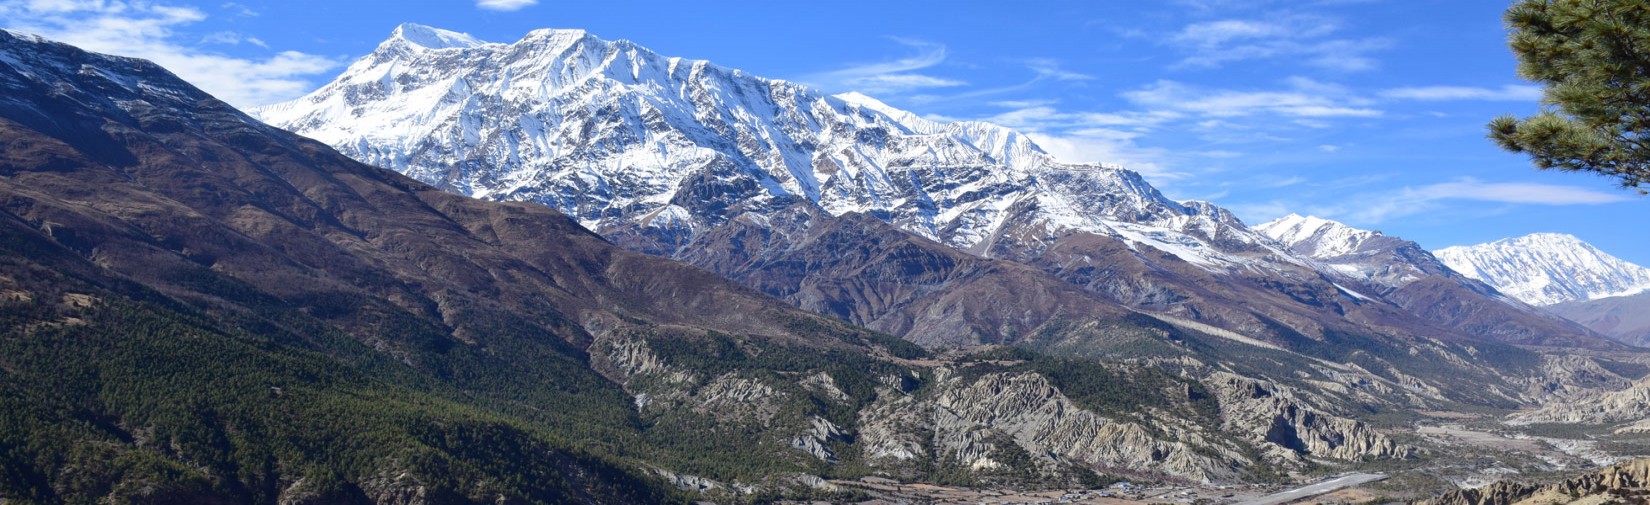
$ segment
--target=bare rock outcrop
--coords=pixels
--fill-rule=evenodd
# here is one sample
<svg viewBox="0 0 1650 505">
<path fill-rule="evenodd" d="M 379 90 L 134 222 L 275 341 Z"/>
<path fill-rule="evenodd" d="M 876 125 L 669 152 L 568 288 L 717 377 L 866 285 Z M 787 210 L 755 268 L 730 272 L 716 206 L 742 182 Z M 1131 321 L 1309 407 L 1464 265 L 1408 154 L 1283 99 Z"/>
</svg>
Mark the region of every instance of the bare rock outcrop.
<svg viewBox="0 0 1650 505">
<path fill-rule="evenodd" d="M 1571 401 L 1549 403 L 1537 411 L 1512 416 L 1508 420 L 1509 424 L 1559 423 L 1575 423 L 1598 424 L 1632 422 L 1650 418 L 1650 378 L 1645 378 L 1623 389 L 1581 396 Z"/>
<path fill-rule="evenodd" d="M 1294 391 L 1276 384 L 1218 371 L 1203 381 L 1218 398 L 1223 420 L 1222 430 L 1238 434 L 1262 447 L 1266 454 L 1284 460 L 1296 460 L 1308 456 L 1346 460 L 1404 458 L 1413 454 L 1414 449 L 1397 443 L 1360 422 L 1322 412 L 1296 397 Z"/>
<path fill-rule="evenodd" d="M 791 447 L 804 451 L 818 459 L 827 462 L 835 463 L 838 459 L 834 452 L 827 444 L 834 441 L 845 441 L 847 437 L 843 430 L 830 421 L 820 417 L 812 417 L 810 422 L 808 430 L 792 438 Z"/>
<path fill-rule="evenodd" d="M 698 390 L 696 396 L 698 403 L 695 410 L 701 413 L 723 418 L 746 420 L 757 419 L 765 425 L 772 421 L 779 409 L 783 394 L 761 380 L 743 377 L 733 373 L 729 373 L 715 379 Z"/>
<path fill-rule="evenodd" d="M 1006 463 L 1000 459 L 1014 451 L 1000 445 L 1007 442 L 1049 464 L 1069 463 L 1091 468 L 1126 468 L 1206 482 L 1235 480 L 1246 461 L 1237 451 L 1216 449 L 1211 455 L 1194 447 L 1217 447 L 1195 434 L 1183 434 L 1177 441 L 1158 436 L 1139 424 L 1112 420 L 1076 406 L 1043 377 L 1033 373 L 994 373 L 970 380 L 957 377 L 942 377 L 933 397 L 889 395 L 862 413 L 860 434 L 868 461 L 914 459 L 928 454 L 974 470 L 992 470 Z"/>
<path fill-rule="evenodd" d="M 1527 379 L 1527 395 L 1542 403 L 1568 403 L 1572 400 L 1597 394 L 1601 392 L 1621 390 L 1632 386 L 1632 379 L 1623 377 L 1600 364 L 1598 360 L 1591 356 L 1544 354 L 1539 376 Z"/>
</svg>

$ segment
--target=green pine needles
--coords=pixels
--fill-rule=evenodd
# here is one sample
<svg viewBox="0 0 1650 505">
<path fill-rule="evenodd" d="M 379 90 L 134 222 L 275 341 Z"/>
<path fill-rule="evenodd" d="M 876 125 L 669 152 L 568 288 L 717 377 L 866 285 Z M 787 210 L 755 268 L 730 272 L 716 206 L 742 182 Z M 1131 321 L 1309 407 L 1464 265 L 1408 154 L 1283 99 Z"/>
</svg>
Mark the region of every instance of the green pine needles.
<svg viewBox="0 0 1650 505">
<path fill-rule="evenodd" d="M 1504 16 L 1511 32 L 1509 44 L 1520 60 L 1519 71 L 1523 77 L 1546 84 L 1544 99 L 1547 109 L 1523 120 L 1510 115 L 1498 117 L 1488 124 L 1489 136 L 1507 151 L 1529 154 L 1537 168 L 1592 172 L 1618 179 L 1621 185 L 1645 193 L 1650 182 L 1650 104 L 1650 2 L 1643 0 L 1522 0 L 1511 6 Z"/>
</svg>

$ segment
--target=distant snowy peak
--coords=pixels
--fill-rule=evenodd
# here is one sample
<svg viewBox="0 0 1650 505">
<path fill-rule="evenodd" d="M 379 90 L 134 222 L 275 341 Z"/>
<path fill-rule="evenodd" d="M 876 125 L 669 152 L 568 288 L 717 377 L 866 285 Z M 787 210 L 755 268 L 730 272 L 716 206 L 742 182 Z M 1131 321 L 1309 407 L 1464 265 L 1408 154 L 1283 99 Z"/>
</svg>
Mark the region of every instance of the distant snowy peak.
<svg viewBox="0 0 1650 505">
<path fill-rule="evenodd" d="M 1482 280 L 1508 295 L 1534 305 L 1549 305 L 1565 302 L 1628 295 L 1650 290 L 1650 269 L 1614 257 L 1571 235 L 1554 233 L 1538 233 L 1479 245 L 1450 247 L 1436 251 L 1435 255 L 1453 269 L 1471 278 Z"/>
<path fill-rule="evenodd" d="M 1311 216 L 1301 216 L 1297 214 L 1291 214 L 1282 218 L 1255 226 L 1254 229 L 1266 235 L 1297 252 L 1317 259 L 1327 259 L 1355 253 L 1370 240 L 1379 237 L 1385 237 L 1379 232 L 1354 228 L 1335 221 Z"/>
<path fill-rule="evenodd" d="M 1382 234 L 1378 231 L 1358 229 L 1333 220 L 1291 214 L 1282 218 L 1256 226 L 1254 229 L 1277 241 L 1291 252 L 1313 259 L 1333 271 L 1382 288 L 1399 288 L 1417 280 L 1432 276 L 1450 277 L 1464 281 L 1430 253 L 1414 242 Z"/>
</svg>

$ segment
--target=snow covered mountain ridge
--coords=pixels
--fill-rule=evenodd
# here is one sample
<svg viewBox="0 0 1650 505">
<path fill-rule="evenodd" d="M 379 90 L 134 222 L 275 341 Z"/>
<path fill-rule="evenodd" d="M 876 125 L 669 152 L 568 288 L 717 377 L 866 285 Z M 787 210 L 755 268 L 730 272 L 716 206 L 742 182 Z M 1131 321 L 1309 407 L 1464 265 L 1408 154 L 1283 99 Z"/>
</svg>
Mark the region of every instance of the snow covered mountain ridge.
<svg viewBox="0 0 1650 505">
<path fill-rule="evenodd" d="M 442 187 L 482 198 L 536 201 L 560 209 L 603 235 L 645 235 L 658 244 L 636 248 L 669 255 L 700 232 L 747 212 L 763 213 L 805 199 L 835 215 L 862 212 L 959 249 L 984 253 L 1013 221 L 1015 240 L 1033 243 L 1075 230 L 1117 237 L 1163 250 L 1212 271 L 1251 266 L 1256 255 L 1273 258 L 1267 264 L 1299 262 L 1216 205 L 1168 200 L 1136 173 L 1115 166 L 1062 164 L 1016 131 L 986 122 L 932 122 L 856 93 L 831 96 L 796 83 L 759 77 L 696 60 L 662 56 L 626 40 L 605 41 L 580 30 L 537 30 L 510 44 L 484 42 L 463 34 L 411 24 L 398 27 L 389 39 L 330 84 L 303 98 L 253 111 L 271 124 L 329 143 L 347 155 Z"/>
<path fill-rule="evenodd" d="M 1316 258 L 1323 258 L 1341 256 L 1355 252 L 1366 242 L 1374 237 L 1383 236 L 1380 232 L 1357 229 L 1332 220 L 1324 219 L 1313 216 L 1301 216 L 1293 213 L 1282 218 L 1255 226 L 1254 229 L 1290 247 L 1303 246 L 1304 250 L 1296 250 Z"/>
<path fill-rule="evenodd" d="M 1453 269 L 1469 277 L 1486 282 L 1504 293 L 1534 305 L 1550 305 L 1565 302 L 1629 295 L 1650 290 L 1650 269 L 1614 257 L 1571 235 L 1556 233 L 1538 233 L 1479 245 L 1451 247 L 1435 251 L 1435 255 Z"/>
<path fill-rule="evenodd" d="M 1292 252 L 1312 259 L 1336 272 L 1382 288 L 1395 289 L 1429 276 L 1460 277 L 1423 248 L 1414 242 L 1386 235 L 1378 231 L 1358 229 L 1333 220 L 1295 214 L 1291 214 L 1270 222 L 1256 225 L 1254 229 L 1279 242 Z"/>
</svg>

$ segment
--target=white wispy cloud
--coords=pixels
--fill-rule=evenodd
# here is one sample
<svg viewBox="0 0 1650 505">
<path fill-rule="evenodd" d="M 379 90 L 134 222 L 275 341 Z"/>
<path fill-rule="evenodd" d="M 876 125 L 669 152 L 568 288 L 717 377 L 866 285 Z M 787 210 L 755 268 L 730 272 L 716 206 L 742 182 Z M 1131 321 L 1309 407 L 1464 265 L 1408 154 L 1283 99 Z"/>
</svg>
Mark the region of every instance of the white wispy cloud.
<svg viewBox="0 0 1650 505">
<path fill-rule="evenodd" d="M 881 92 L 928 88 L 960 86 L 966 83 L 960 81 L 919 74 L 880 74 L 859 77 L 850 81 L 856 89 L 871 93 Z"/>
<path fill-rule="evenodd" d="M 232 31 L 219 31 L 204 36 L 201 40 L 202 43 L 233 45 L 244 43 L 250 44 L 265 48 L 270 47 L 263 41 L 255 37 L 248 36 Z"/>
<path fill-rule="evenodd" d="M 1008 108 L 1025 108 L 1043 106 L 1049 106 L 1056 105 L 1059 101 L 1052 99 L 1024 99 L 1022 100 L 1005 100 L 990 102 L 989 105 Z"/>
<path fill-rule="evenodd" d="M 1146 131 L 1173 119 L 1180 117 L 1179 113 L 1170 111 L 1150 112 L 1127 111 L 1102 113 L 1098 112 L 1064 112 L 1048 105 L 1034 104 L 985 117 L 981 120 L 1024 131 L 1043 132 L 1090 128 L 1127 128 L 1137 131 Z"/>
<path fill-rule="evenodd" d="M 1599 191 L 1583 187 L 1533 183 L 1489 183 L 1468 179 L 1460 181 L 1428 185 L 1412 190 L 1407 190 L 1406 194 L 1430 200 L 1443 199 L 1460 199 L 1509 203 L 1520 203 L 1552 205 L 1601 204 L 1628 200 L 1629 196 L 1623 193 Z"/>
<path fill-rule="evenodd" d="M 220 8 L 242 17 L 255 17 L 260 15 L 260 13 L 242 4 L 233 2 L 221 4 Z"/>
<path fill-rule="evenodd" d="M 1274 200 L 1269 201 L 1251 202 L 1233 202 L 1225 203 L 1221 205 L 1236 214 L 1242 221 L 1252 226 L 1271 221 L 1289 214 L 1301 212 L 1302 208 L 1296 203 Z"/>
<path fill-rule="evenodd" d="M 1274 0 L 1170 0 L 1171 3 L 1196 11 L 1208 13 L 1241 10 L 1250 10 L 1271 4 Z"/>
<path fill-rule="evenodd" d="M 916 72 L 938 65 L 946 59 L 947 51 L 943 44 L 908 38 L 891 38 L 895 41 L 916 51 L 910 56 L 888 61 L 859 64 L 837 70 L 805 76 L 800 80 L 828 89 L 839 91 L 858 91 L 870 95 L 903 93 L 924 89 L 963 86 L 965 82 Z"/>
<path fill-rule="evenodd" d="M 1299 176 L 1292 176 L 1281 178 L 1273 178 L 1260 182 L 1259 185 L 1266 188 L 1280 188 L 1298 185 L 1307 182 L 1306 178 Z"/>
<path fill-rule="evenodd" d="M 1059 82 L 1082 86 L 1084 82 L 1095 80 L 1094 76 L 1064 69 L 1059 60 L 1051 58 L 1030 58 L 1016 61 L 1032 72 L 1030 78 L 1017 83 L 981 88 L 970 88 L 968 82 L 929 75 L 915 72 L 941 64 L 945 59 L 945 46 L 927 41 L 894 38 L 903 44 L 918 49 L 918 55 L 893 61 L 859 65 L 845 69 L 805 76 L 801 81 L 834 90 L 844 89 L 872 94 L 893 95 L 905 95 L 905 102 L 918 105 L 931 105 L 945 103 L 977 103 L 988 97 L 1008 95 L 1028 91 L 1051 82 Z M 1017 100 L 1026 102 L 1037 101 L 1053 104 L 1052 100 Z M 992 103 L 1012 102 L 1016 99 Z"/>
<path fill-rule="evenodd" d="M 1063 69 L 1057 60 L 1046 58 L 1038 58 L 1027 61 L 1027 66 L 1034 71 L 1039 79 L 1053 79 L 1061 81 L 1082 81 L 1095 80 L 1093 76 Z"/>
<path fill-rule="evenodd" d="M 1370 108 L 1371 102 L 1355 95 L 1342 87 L 1302 78 L 1293 78 L 1287 81 L 1287 88 L 1279 90 L 1235 90 L 1207 88 L 1173 81 L 1161 80 L 1140 89 L 1123 93 L 1123 97 L 1136 105 L 1153 110 L 1177 111 L 1212 118 L 1225 118 L 1262 115 L 1273 115 L 1294 118 L 1378 117 L 1383 114 L 1382 110 Z"/>
<path fill-rule="evenodd" d="M 538 0 L 476 0 L 476 6 L 481 9 L 499 11 L 514 11 L 538 4 Z"/>
<path fill-rule="evenodd" d="M 198 43 L 223 43 L 227 38 L 211 36 L 196 43 L 185 43 L 199 39 L 181 34 L 178 28 L 205 20 L 208 16 L 198 9 L 142 1 L 58 0 L 31 0 L 27 1 L 0 1 L 0 24 L 9 29 L 36 34 L 93 51 L 149 59 L 217 97 L 239 107 L 250 107 L 294 98 L 310 90 L 311 84 L 307 78 L 337 67 L 339 62 L 331 58 L 294 51 L 282 51 L 263 58 L 242 58 L 216 53 L 198 47 Z M 235 40 L 261 45 L 258 39 L 230 33 Z"/>
<path fill-rule="evenodd" d="M 1331 36 L 1341 29 L 1341 22 L 1335 18 L 1307 15 L 1277 15 L 1262 19 L 1228 19 L 1190 24 L 1168 37 L 1167 41 L 1188 54 L 1177 66 L 1197 68 L 1217 68 L 1232 63 L 1245 61 L 1290 58 L 1324 69 L 1347 72 L 1372 70 L 1379 64 L 1367 54 L 1391 47 L 1392 41 L 1382 38 L 1336 38 Z"/>
<path fill-rule="evenodd" d="M 1234 42 L 1298 37 L 1307 38 L 1325 35 L 1334 31 L 1339 27 L 1332 21 L 1324 18 L 1312 18 L 1292 17 L 1280 20 L 1267 21 L 1231 19 L 1190 24 L 1171 37 L 1172 41 L 1180 44 L 1212 49 L 1219 49 L 1222 45 Z"/>
<path fill-rule="evenodd" d="M 1584 187 L 1524 182 L 1487 182 L 1468 178 L 1453 181 L 1405 188 L 1383 195 L 1373 195 L 1369 198 L 1360 198 L 1361 206 L 1327 214 L 1342 214 L 1357 222 L 1376 224 L 1395 218 L 1417 214 L 1436 209 L 1445 201 L 1456 200 L 1511 204 L 1548 205 L 1552 206 L 1605 204 L 1629 200 L 1630 196 L 1621 192 L 1605 192 Z"/>
<path fill-rule="evenodd" d="M 1381 91 L 1378 95 L 1390 99 L 1430 101 L 1467 100 L 1498 101 L 1539 101 L 1542 97 L 1542 88 L 1534 85 L 1504 85 L 1498 88 L 1452 86 L 1431 86 L 1394 88 Z"/>
</svg>

